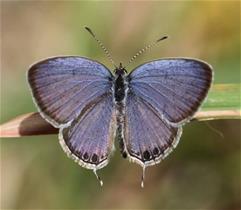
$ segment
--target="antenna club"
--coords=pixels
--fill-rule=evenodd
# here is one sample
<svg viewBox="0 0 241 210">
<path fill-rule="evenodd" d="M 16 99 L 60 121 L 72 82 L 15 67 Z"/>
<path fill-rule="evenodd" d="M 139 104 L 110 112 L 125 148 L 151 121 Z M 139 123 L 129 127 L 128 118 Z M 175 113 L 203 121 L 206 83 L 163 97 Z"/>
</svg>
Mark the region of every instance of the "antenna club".
<svg viewBox="0 0 241 210">
<path fill-rule="evenodd" d="M 158 42 L 164 40 L 168 38 L 168 36 L 165 36 L 161 37 L 161 38 L 156 41 Z"/>
<path fill-rule="evenodd" d="M 84 28 L 94 37 L 95 37 L 95 35 L 89 27 L 85 26 Z"/>
<path fill-rule="evenodd" d="M 131 63 L 140 55 L 154 46 L 161 41 L 168 38 L 168 36 L 164 36 L 162 37 L 148 45 L 143 48 L 136 53 L 129 61 L 125 67 L 126 67 Z"/>
</svg>

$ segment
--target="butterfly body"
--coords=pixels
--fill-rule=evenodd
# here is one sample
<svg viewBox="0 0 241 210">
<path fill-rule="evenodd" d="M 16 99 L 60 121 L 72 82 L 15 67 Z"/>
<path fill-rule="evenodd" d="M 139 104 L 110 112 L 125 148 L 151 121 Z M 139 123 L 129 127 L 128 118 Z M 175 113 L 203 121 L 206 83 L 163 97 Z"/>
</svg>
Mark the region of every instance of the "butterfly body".
<svg viewBox="0 0 241 210">
<path fill-rule="evenodd" d="M 126 98 L 128 90 L 128 84 L 126 74 L 127 71 L 123 67 L 121 63 L 120 63 L 119 67 L 115 69 L 114 74 L 115 74 L 114 89 L 114 98 L 116 114 L 117 122 L 116 136 L 116 140 L 119 141 L 120 152 L 125 159 L 127 156 L 126 147 L 125 149 L 124 142 L 124 124 L 125 108 Z"/>
<path fill-rule="evenodd" d="M 122 156 L 145 167 L 157 164 L 169 154 L 178 144 L 182 131 L 182 126 L 189 121 L 198 109 L 208 93 L 212 80 L 212 66 L 200 60 L 188 58 L 168 58 L 151 61 L 140 65 L 128 74 L 121 64 L 113 73 L 109 69 L 99 62 L 87 58 L 76 56 L 63 56 L 44 60 L 33 65 L 28 71 L 28 79 L 34 100 L 42 116 L 54 126 L 60 129 L 59 134 L 60 144 L 66 153 L 83 167 L 94 170 L 100 169 L 107 165 L 114 146 L 114 140 L 118 139 Z"/>
</svg>

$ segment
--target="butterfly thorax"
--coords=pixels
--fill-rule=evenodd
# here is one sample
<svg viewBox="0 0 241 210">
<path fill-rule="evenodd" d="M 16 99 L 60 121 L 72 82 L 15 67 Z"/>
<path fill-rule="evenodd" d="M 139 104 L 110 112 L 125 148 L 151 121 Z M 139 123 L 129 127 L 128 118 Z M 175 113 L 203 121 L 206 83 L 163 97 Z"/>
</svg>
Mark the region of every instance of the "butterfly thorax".
<svg viewBox="0 0 241 210">
<path fill-rule="evenodd" d="M 115 77 L 114 90 L 114 94 L 115 102 L 117 103 L 123 101 L 125 97 L 126 83 L 125 79 L 126 77 L 126 71 L 124 67 L 123 69 L 121 62 L 119 67 L 115 69 Z"/>
</svg>

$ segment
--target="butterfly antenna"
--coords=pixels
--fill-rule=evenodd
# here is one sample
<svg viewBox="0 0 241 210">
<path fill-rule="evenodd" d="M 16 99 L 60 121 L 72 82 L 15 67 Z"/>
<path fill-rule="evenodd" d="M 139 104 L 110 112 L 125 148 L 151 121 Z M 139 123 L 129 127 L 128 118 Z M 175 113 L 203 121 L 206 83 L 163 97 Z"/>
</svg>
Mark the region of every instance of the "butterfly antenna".
<svg viewBox="0 0 241 210">
<path fill-rule="evenodd" d="M 143 48 L 136 53 L 129 61 L 125 67 L 129 66 L 138 56 L 142 54 L 146 51 L 159 43 L 159 42 L 168 38 L 168 36 L 164 36 L 162 37 L 148 45 Z"/>
<path fill-rule="evenodd" d="M 111 56 L 109 52 L 103 44 L 96 36 L 93 32 L 89 27 L 85 27 L 85 28 L 96 41 L 99 45 L 106 55 L 107 57 L 114 66 L 116 69 L 117 67 L 117 66 Z"/>
</svg>

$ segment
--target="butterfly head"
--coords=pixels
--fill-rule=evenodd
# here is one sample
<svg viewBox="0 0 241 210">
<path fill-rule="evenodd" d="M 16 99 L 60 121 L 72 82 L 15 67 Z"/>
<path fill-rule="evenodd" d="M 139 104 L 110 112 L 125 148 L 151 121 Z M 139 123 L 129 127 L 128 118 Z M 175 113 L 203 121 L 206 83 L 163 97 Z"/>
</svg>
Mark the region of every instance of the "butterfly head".
<svg viewBox="0 0 241 210">
<path fill-rule="evenodd" d="M 123 66 L 121 62 L 119 66 L 120 67 L 117 67 L 114 71 L 115 75 L 120 76 L 124 75 L 128 72 L 127 71 Z"/>
</svg>

